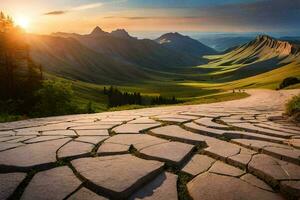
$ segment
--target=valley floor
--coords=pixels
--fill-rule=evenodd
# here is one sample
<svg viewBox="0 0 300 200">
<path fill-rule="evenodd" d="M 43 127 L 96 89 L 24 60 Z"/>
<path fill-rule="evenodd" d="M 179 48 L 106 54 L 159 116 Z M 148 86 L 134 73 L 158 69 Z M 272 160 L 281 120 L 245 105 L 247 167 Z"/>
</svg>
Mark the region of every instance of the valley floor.
<svg viewBox="0 0 300 200">
<path fill-rule="evenodd" d="M 246 90 L 251 96 L 238 100 L 208 104 L 173 106 L 90 114 L 43 118 L 0 124 L 0 199 L 41 199 L 46 196 L 50 199 L 193 199 L 199 200 L 222 199 L 298 199 L 300 191 L 300 126 L 292 123 L 281 118 L 285 102 L 293 96 L 300 93 L 300 89 L 276 91 L 275 90 Z"/>
</svg>

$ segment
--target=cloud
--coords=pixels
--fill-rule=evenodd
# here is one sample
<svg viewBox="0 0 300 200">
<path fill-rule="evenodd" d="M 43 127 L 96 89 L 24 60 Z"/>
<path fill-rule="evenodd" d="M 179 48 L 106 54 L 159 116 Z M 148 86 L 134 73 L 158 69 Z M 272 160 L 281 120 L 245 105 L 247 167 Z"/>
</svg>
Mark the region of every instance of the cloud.
<svg viewBox="0 0 300 200">
<path fill-rule="evenodd" d="M 208 7 L 202 8 L 199 7 L 189 11 L 198 13 L 198 16 L 203 18 L 202 24 L 216 27 L 221 26 L 246 28 L 250 28 L 263 31 L 264 30 L 277 30 L 292 29 L 296 28 L 299 24 L 300 18 L 300 0 L 259 0 L 252 2 L 247 2 L 227 4 Z"/>
<path fill-rule="evenodd" d="M 49 12 L 43 14 L 45 15 L 61 15 L 66 13 L 68 11 L 53 11 Z"/>
<path fill-rule="evenodd" d="M 139 16 L 128 16 L 130 17 L 122 16 L 106 16 L 108 17 L 104 17 L 104 19 L 120 19 L 137 20 L 154 20 L 165 19 L 167 20 L 172 19 L 170 20 L 175 19 L 200 19 L 200 17 L 194 16 L 160 16 L 162 17 L 156 16 L 145 16 L 147 17 Z"/>
<path fill-rule="evenodd" d="M 45 15 L 61 15 L 65 14 L 69 12 L 76 11 L 80 11 L 84 10 L 91 9 L 95 8 L 100 7 L 104 4 L 102 3 L 94 3 L 92 4 L 86 4 L 70 8 L 66 10 L 60 10 L 52 11 L 42 14 Z"/>
<path fill-rule="evenodd" d="M 184 21 L 187 25 L 196 26 L 202 29 L 218 30 L 223 29 L 229 30 L 233 29 L 237 31 L 274 31 L 299 30 L 300 14 L 300 0 L 254 0 L 252 1 L 243 1 L 232 3 L 204 6 L 185 7 L 177 8 L 170 7 L 162 9 L 153 9 L 149 11 L 146 10 L 142 13 L 137 11 L 138 14 L 129 16 L 123 15 L 109 16 L 104 18 L 109 19 L 115 18 L 117 19 L 138 20 L 157 20 L 157 22 L 178 24 L 180 22 Z M 165 12 L 165 16 L 152 16 L 151 13 L 157 13 L 161 14 Z M 168 13 L 172 13 L 171 17 Z M 171 22 L 166 20 L 174 20 Z M 163 22 L 165 20 L 168 22 Z"/>
<path fill-rule="evenodd" d="M 78 11 L 90 9 L 95 8 L 102 6 L 103 6 L 103 3 L 94 3 L 92 4 L 88 4 L 82 5 L 75 7 L 74 7 L 69 10 L 74 11 Z"/>
</svg>

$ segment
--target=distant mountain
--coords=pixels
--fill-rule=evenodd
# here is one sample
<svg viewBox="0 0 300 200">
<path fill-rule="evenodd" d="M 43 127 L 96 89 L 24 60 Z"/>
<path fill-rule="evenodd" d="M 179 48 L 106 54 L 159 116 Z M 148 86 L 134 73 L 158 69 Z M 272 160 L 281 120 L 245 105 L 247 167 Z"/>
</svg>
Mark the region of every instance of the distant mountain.
<svg viewBox="0 0 300 200">
<path fill-rule="evenodd" d="M 231 52 L 229 53 L 231 54 L 233 53 L 238 56 L 241 63 L 245 63 L 250 62 L 250 59 L 265 59 L 263 60 L 274 58 L 282 59 L 287 57 L 290 56 L 296 56 L 299 50 L 296 46 L 289 42 L 276 39 L 271 37 L 267 35 L 260 35 L 250 42 L 235 49 Z M 246 58 L 247 55 L 247 60 L 242 58 Z"/>
<path fill-rule="evenodd" d="M 158 43 L 166 47 L 175 51 L 188 53 L 189 54 L 193 56 L 199 56 L 216 54 L 217 52 L 213 49 L 205 45 L 198 41 L 187 36 L 182 35 L 176 32 L 177 33 L 168 33 L 161 36 L 155 40 Z"/>
<path fill-rule="evenodd" d="M 227 51 L 227 50 L 237 46 L 242 45 L 254 39 L 254 37 L 246 36 L 226 36 L 228 37 L 224 37 L 202 38 L 198 39 L 199 41 L 208 46 L 220 52 L 222 52 Z"/>
<path fill-rule="evenodd" d="M 267 72 L 286 65 L 291 63 L 300 64 L 300 49 L 298 45 L 295 45 L 286 41 L 281 41 L 266 35 L 260 35 L 253 40 L 230 51 L 224 54 L 217 57 L 207 65 L 210 65 L 212 70 L 217 71 L 218 77 L 223 81 L 237 80 L 239 79 L 257 75 L 262 73 Z"/>
<path fill-rule="evenodd" d="M 129 34 L 126 30 L 122 29 L 118 29 L 116 30 L 111 32 L 111 36 L 112 36 L 125 39 L 138 39 L 136 38 L 135 38 L 129 35 Z"/>
<path fill-rule="evenodd" d="M 74 38 L 70 37 L 65 38 L 63 37 L 50 36 L 32 35 L 28 35 L 27 39 L 30 46 L 30 54 L 32 58 L 36 63 L 41 64 L 46 71 L 57 75 L 83 81 L 97 83 L 109 83 L 135 81 L 141 80 L 149 78 L 146 72 L 136 65 L 114 58 L 109 57 L 86 47 Z"/>
<path fill-rule="evenodd" d="M 42 65 L 46 71 L 69 78 L 98 83 L 130 82 L 148 79 L 155 74 L 159 74 L 163 72 L 175 71 L 179 68 L 184 68 L 202 64 L 204 61 L 200 58 L 200 54 L 214 53 L 213 50 L 188 37 L 180 36 L 178 42 L 173 44 L 180 45 L 177 49 L 173 49 L 155 41 L 147 39 L 140 40 L 131 36 L 123 29 L 116 30 L 109 33 L 104 31 L 99 27 L 95 27 L 89 34 L 83 35 L 72 33 L 57 32 L 50 35 L 29 35 L 28 40 L 31 55 L 34 61 Z"/>
<path fill-rule="evenodd" d="M 95 27 L 91 33 L 90 34 L 90 35 L 95 37 L 100 36 L 106 35 L 110 34 L 104 31 L 98 26 L 96 27 Z M 81 35 L 77 35 L 78 37 Z"/>
<path fill-rule="evenodd" d="M 112 58 L 128 63 L 142 67 L 147 68 L 158 70 L 167 71 L 172 68 L 183 67 L 201 64 L 203 61 L 197 57 L 185 52 L 181 52 L 170 49 L 151 40 L 147 39 L 140 40 L 136 38 L 130 36 L 125 30 L 121 29 L 116 30 L 111 32 L 112 33 L 103 32 L 100 28 L 96 27 L 90 34 L 85 35 L 71 34 L 63 33 L 56 34 L 56 36 L 69 37 L 75 38 L 78 41 L 84 46 L 89 49 L 102 54 L 108 57 Z"/>
</svg>

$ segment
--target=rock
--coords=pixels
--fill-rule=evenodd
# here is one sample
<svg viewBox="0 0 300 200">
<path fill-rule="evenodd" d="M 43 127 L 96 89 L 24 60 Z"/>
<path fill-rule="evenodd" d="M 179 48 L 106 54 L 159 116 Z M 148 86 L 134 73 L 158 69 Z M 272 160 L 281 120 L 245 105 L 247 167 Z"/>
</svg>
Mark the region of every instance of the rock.
<svg viewBox="0 0 300 200">
<path fill-rule="evenodd" d="M 80 136 L 109 136 L 109 134 L 108 130 L 104 129 L 102 130 L 76 130 L 77 134 Z"/>
<path fill-rule="evenodd" d="M 2 152 L 0 152 L 0 165 L 12 166 L 21 167 L 31 167 L 36 166 L 43 165 L 56 162 L 56 151 L 64 144 L 70 140 L 71 139 L 61 139 L 59 140 L 51 141 L 39 143 L 30 144 L 26 145 L 13 149 Z"/>
<path fill-rule="evenodd" d="M 284 138 L 289 138 L 294 134 L 286 133 L 281 131 L 277 131 L 269 129 L 258 127 L 250 123 L 235 123 L 231 125 L 233 125 L 237 127 L 242 128 L 248 131 L 256 131 L 262 134 L 268 135 L 271 136 L 279 137 Z"/>
<path fill-rule="evenodd" d="M 37 136 L 23 136 L 19 138 L 16 138 L 12 140 L 6 141 L 9 143 L 18 143 L 23 142 L 36 137 Z"/>
<path fill-rule="evenodd" d="M 99 148 L 97 152 L 98 154 L 103 155 L 107 155 L 120 154 L 124 154 L 129 152 L 129 150 L 130 146 L 122 144 L 118 144 L 106 142 L 104 142 Z"/>
<path fill-rule="evenodd" d="M 120 144 L 129 146 L 133 145 L 137 150 L 140 150 L 147 147 L 168 142 L 167 140 L 162 139 L 152 136 L 145 134 L 119 134 L 121 135 L 116 135 L 111 137 L 104 142 L 109 143 Z"/>
<path fill-rule="evenodd" d="M 284 141 L 285 144 L 292 146 L 295 148 L 300 149 L 300 138 L 294 138 Z"/>
<path fill-rule="evenodd" d="M 238 138 L 246 139 L 250 139 L 266 141 L 271 142 L 278 143 L 282 143 L 286 140 L 285 139 L 271 136 L 264 135 L 256 133 L 247 132 L 245 131 L 227 131 L 229 132 L 225 132 L 224 135 L 226 138 L 233 139 L 240 139 Z"/>
<path fill-rule="evenodd" d="M 115 156 L 98 157 L 90 158 L 83 158 L 71 161 L 71 162 L 74 167 L 82 177 L 99 190 L 112 198 L 125 198 L 129 196 L 132 192 L 139 188 L 146 183 L 154 178 L 162 171 L 163 163 L 155 161 L 144 160 L 130 155 L 117 155 Z M 98 173 L 103 172 L 105 173 Z"/>
<path fill-rule="evenodd" d="M 93 125 L 79 125 L 70 127 L 70 129 L 78 131 L 76 130 L 106 130 L 114 127 L 116 125 L 114 124 L 95 124 Z"/>
<path fill-rule="evenodd" d="M 132 121 L 129 121 L 128 124 L 153 124 L 157 123 L 156 121 L 147 117 L 141 117 L 143 118 L 139 118 Z"/>
<path fill-rule="evenodd" d="M 0 142 L 4 142 L 16 139 L 21 138 L 23 137 L 21 136 L 10 136 L 8 137 L 2 137 L 0 138 Z"/>
<path fill-rule="evenodd" d="M 246 173 L 245 172 L 237 168 L 231 166 L 220 161 L 216 161 L 209 170 L 210 173 L 213 173 L 221 175 L 225 175 L 235 177 L 239 177 Z"/>
<path fill-rule="evenodd" d="M 261 189 L 266 190 L 272 192 L 274 192 L 272 188 L 263 181 L 259 179 L 251 174 L 248 173 L 244 175 L 241 177 L 241 181 L 242 180 L 248 183 Z"/>
<path fill-rule="evenodd" d="M 248 166 L 249 171 L 273 186 L 277 186 L 281 180 L 295 180 L 300 179 L 300 167 L 297 165 L 279 160 L 270 156 L 262 154 L 256 154 L 258 155 L 254 155 Z"/>
<path fill-rule="evenodd" d="M 241 152 L 240 150 L 239 154 L 231 156 L 227 158 L 227 162 L 232 165 L 240 168 L 245 170 L 247 167 L 252 158 L 252 156 L 256 154 L 257 153 L 253 151 L 248 149 L 242 148 L 241 147 Z"/>
<path fill-rule="evenodd" d="M 77 188 L 78 188 L 81 183 L 76 177 L 73 173 L 72 170 L 65 166 L 63 167 L 58 167 L 50 170 L 39 172 L 35 175 L 26 188 L 21 198 L 22 200 L 43 199 L 59 200 L 63 199 L 73 192 Z"/>
<path fill-rule="evenodd" d="M 258 140 L 238 139 L 237 139 L 232 140 L 236 143 L 241 145 L 252 149 L 258 152 L 262 152 L 269 155 L 273 156 L 286 161 L 292 162 L 296 164 L 300 164 L 300 150 L 294 148 L 286 145 L 274 143 L 263 141 Z"/>
<path fill-rule="evenodd" d="M 203 136 L 187 131 L 178 126 L 174 125 L 169 125 L 171 126 L 166 126 L 157 128 L 150 130 L 150 132 L 152 135 L 164 137 L 168 139 L 176 140 L 177 141 L 191 144 L 198 145 L 205 145 L 204 138 Z"/>
<path fill-rule="evenodd" d="M 95 145 L 82 142 L 81 142 L 72 141 L 68 143 L 60 148 L 57 153 L 58 157 L 58 158 L 75 157 L 80 156 L 87 155 L 91 152 Z"/>
<path fill-rule="evenodd" d="M 108 200 L 108 199 L 95 193 L 90 190 L 83 187 L 84 188 L 82 188 L 78 191 L 69 197 L 68 200 Z"/>
<path fill-rule="evenodd" d="M 43 142 L 55 140 L 66 138 L 66 136 L 38 136 L 40 137 L 36 137 L 32 139 L 27 140 L 23 143 L 29 144 L 41 142 Z"/>
<path fill-rule="evenodd" d="M 0 164 L 1 162 L 1 151 L 3 151 L 11 149 L 22 146 L 24 145 L 21 143 L 15 143 L 1 142 L 0 145 Z"/>
<path fill-rule="evenodd" d="M 154 123 L 152 124 L 124 124 L 114 128 L 113 131 L 119 134 L 137 134 L 141 132 L 142 131 L 148 130 L 148 129 L 156 127 L 160 125 L 159 123 Z"/>
<path fill-rule="evenodd" d="M 191 123 L 184 124 L 185 128 L 187 128 L 187 129 L 192 131 L 195 132 L 205 135 L 216 137 L 218 137 L 222 136 L 225 132 L 225 130 L 222 130 L 210 128 L 196 124 L 196 123 L 191 122 Z"/>
<path fill-rule="evenodd" d="M 300 150 L 291 148 L 284 147 L 286 148 L 279 147 L 275 147 L 271 146 L 269 147 L 265 147 L 262 152 L 267 154 L 278 158 L 286 161 L 294 163 L 300 165 Z"/>
<path fill-rule="evenodd" d="M 229 157 L 239 154 L 240 150 L 241 152 L 241 147 L 238 146 L 227 142 L 211 138 L 213 139 L 206 140 L 206 144 L 207 143 L 209 147 L 203 150 L 204 153 L 213 157 L 224 161 Z"/>
<path fill-rule="evenodd" d="M 160 118 L 156 118 L 160 121 L 172 123 L 183 123 L 191 120 L 187 119 L 176 118 L 168 117 L 162 117 Z"/>
<path fill-rule="evenodd" d="M 264 128 L 269 129 L 277 131 L 279 131 L 292 134 L 297 135 L 299 135 L 299 129 L 298 131 L 296 130 L 291 130 L 283 127 L 275 126 L 273 125 L 274 123 L 271 125 L 269 124 L 261 123 L 256 124 L 254 125 L 262 128 Z"/>
<path fill-rule="evenodd" d="M 77 138 L 76 137 L 75 141 L 84 142 L 91 143 L 95 145 L 99 143 L 108 138 L 108 136 L 81 136 Z"/>
<path fill-rule="evenodd" d="M 199 119 L 198 119 L 194 121 L 197 124 L 206 126 L 210 128 L 228 128 L 228 126 L 220 124 L 217 123 L 212 121 L 213 119 L 214 118 L 204 117 Z"/>
<path fill-rule="evenodd" d="M 179 166 L 187 157 L 191 152 L 194 146 L 187 144 L 176 142 L 168 142 L 166 143 L 158 144 L 143 148 L 139 150 L 140 153 L 148 158 L 153 159 L 157 159 L 157 160 L 165 162 Z"/>
<path fill-rule="evenodd" d="M 205 155 L 201 155 L 197 154 L 194 156 L 193 156 L 191 160 L 186 164 L 182 170 L 184 172 L 192 175 L 195 176 L 202 173 L 207 171 L 213 164 L 216 160 Z"/>
<path fill-rule="evenodd" d="M 169 118 L 178 119 L 193 120 L 200 118 L 196 116 L 185 115 L 183 114 L 167 114 L 163 115 L 159 115 L 154 117 L 159 119 L 164 118 Z"/>
<path fill-rule="evenodd" d="M 46 131 L 42 132 L 42 135 L 45 136 L 50 135 L 65 136 L 77 136 L 77 134 L 72 130 L 56 130 L 52 131 Z"/>
<path fill-rule="evenodd" d="M 8 197 L 10 197 L 18 186 L 24 179 L 26 176 L 26 174 L 24 173 L 8 173 L 6 174 L 0 174 L 0 199 L 8 199 Z"/>
<path fill-rule="evenodd" d="M 296 200 L 296 198 L 300 198 L 300 181 L 298 180 L 296 181 L 281 181 L 280 183 L 280 187 L 281 191 L 289 196 L 294 197 Z"/>
<path fill-rule="evenodd" d="M 13 131 L 0 131 L 0 137 L 13 136 L 15 135 L 15 132 Z M 1 141 L 1 140 L 0 139 L 0 141 Z"/>
<path fill-rule="evenodd" d="M 270 200 L 284 200 L 280 195 L 261 189 L 239 179 L 234 177 L 225 176 L 209 173 L 205 173 L 199 175 L 187 184 L 187 186 L 189 193 L 193 199 L 210 200 L 236 200 L 240 199 L 247 200 L 259 199 Z"/>
<path fill-rule="evenodd" d="M 152 181 L 140 189 L 132 195 L 129 199 L 132 200 L 137 200 L 141 199 L 146 200 L 164 200 L 168 199 L 172 200 L 176 200 L 178 199 L 177 192 L 177 175 L 176 175 L 166 172 L 167 173 L 163 173 L 158 176 Z"/>
</svg>

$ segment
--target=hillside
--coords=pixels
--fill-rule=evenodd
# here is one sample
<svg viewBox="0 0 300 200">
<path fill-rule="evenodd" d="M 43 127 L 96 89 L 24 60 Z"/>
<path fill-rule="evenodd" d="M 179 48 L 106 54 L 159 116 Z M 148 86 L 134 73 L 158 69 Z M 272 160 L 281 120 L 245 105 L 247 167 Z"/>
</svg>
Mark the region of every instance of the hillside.
<svg viewBox="0 0 300 200">
<path fill-rule="evenodd" d="M 208 74 L 215 77 L 219 81 L 228 81 L 237 80 L 253 76 L 276 69 L 292 63 L 298 64 L 300 58 L 299 49 L 298 45 L 285 41 L 278 40 L 273 38 L 266 35 L 262 35 L 257 37 L 253 40 L 243 45 L 238 47 L 227 53 L 222 55 L 206 57 L 212 61 L 209 64 L 200 66 L 197 68 L 208 71 Z"/>
<path fill-rule="evenodd" d="M 187 36 L 182 35 L 176 32 L 177 33 L 168 33 L 161 36 L 155 40 L 158 43 L 166 47 L 175 51 L 182 52 L 184 52 L 193 56 L 197 56 L 200 57 L 204 55 L 210 55 L 218 53 L 213 49 L 205 45 L 198 41 Z"/>
<path fill-rule="evenodd" d="M 57 75 L 73 79 L 76 79 L 88 82 L 101 83 L 107 82 L 110 83 L 114 82 L 135 81 L 139 79 L 144 79 L 148 77 L 144 71 L 135 65 L 124 61 L 109 57 L 98 52 L 92 50 L 84 46 L 74 38 L 67 38 L 52 36 L 28 35 L 27 37 L 30 48 L 30 53 L 33 60 L 37 63 L 41 64 L 46 71 Z"/>
</svg>

